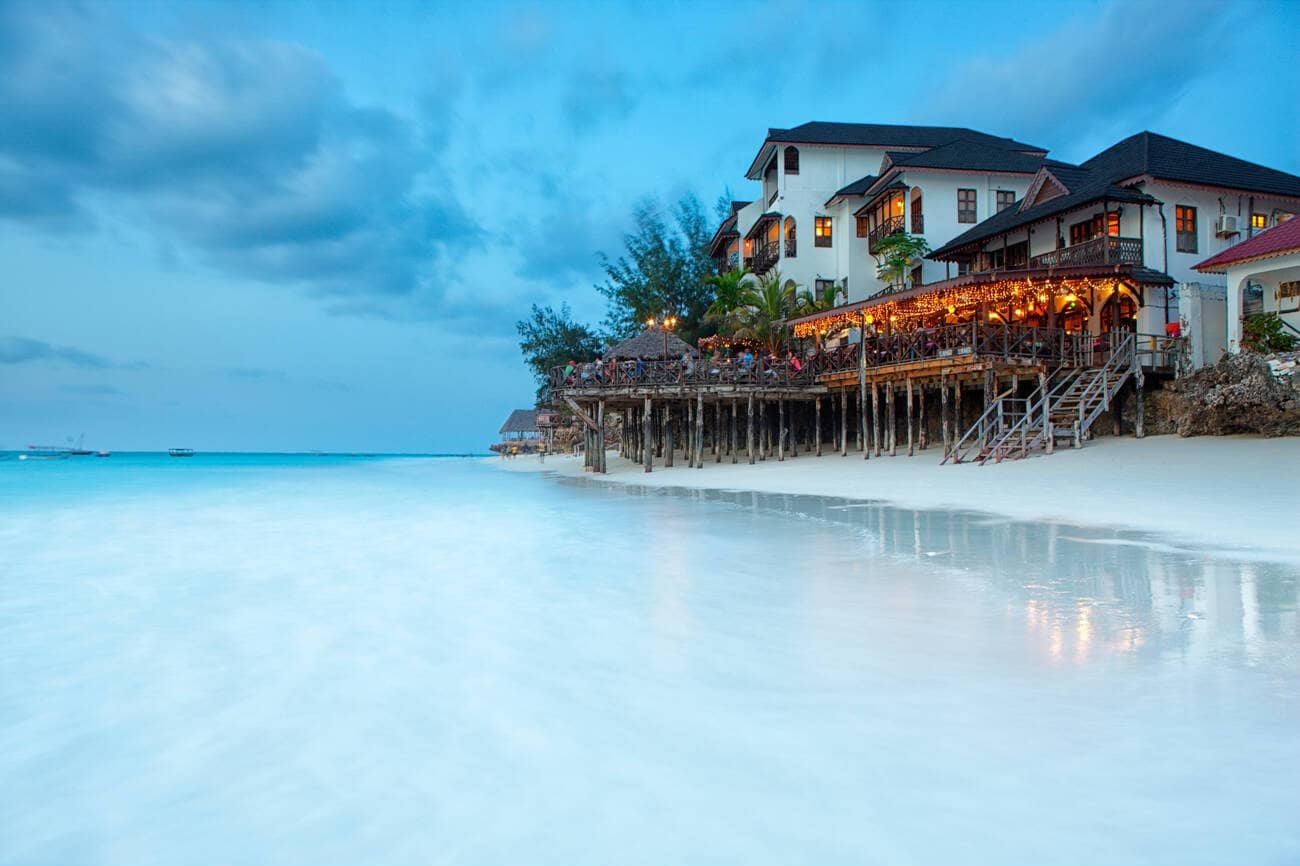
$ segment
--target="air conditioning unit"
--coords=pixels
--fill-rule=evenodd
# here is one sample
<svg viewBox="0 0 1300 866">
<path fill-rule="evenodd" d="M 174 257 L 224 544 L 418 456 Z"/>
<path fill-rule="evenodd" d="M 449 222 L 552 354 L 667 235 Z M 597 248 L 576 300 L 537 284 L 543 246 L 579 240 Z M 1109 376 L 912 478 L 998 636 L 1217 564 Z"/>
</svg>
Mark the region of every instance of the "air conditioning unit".
<svg viewBox="0 0 1300 866">
<path fill-rule="evenodd" d="M 1240 233 L 1239 224 L 1240 219 L 1237 215 L 1225 214 L 1219 214 L 1216 224 L 1216 235 L 1221 236 L 1235 235 Z"/>
</svg>

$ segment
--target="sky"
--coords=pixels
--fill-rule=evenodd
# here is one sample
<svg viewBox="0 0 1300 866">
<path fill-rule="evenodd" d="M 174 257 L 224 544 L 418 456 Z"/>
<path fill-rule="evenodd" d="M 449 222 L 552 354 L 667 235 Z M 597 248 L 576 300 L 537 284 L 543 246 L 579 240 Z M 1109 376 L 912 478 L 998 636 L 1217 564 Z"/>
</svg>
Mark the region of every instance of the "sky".
<svg viewBox="0 0 1300 866">
<path fill-rule="evenodd" d="M 202 450 L 483 452 L 511 409 L 530 405 L 535 386 L 519 355 L 514 324 L 536 304 L 570 303 L 579 318 L 597 324 L 604 315 L 598 252 L 617 255 L 635 202 L 647 196 L 753 197 L 744 172 L 768 130 L 813 120 L 967 126 L 1047 147 L 1054 158 L 1078 161 L 1141 129 L 1155 131 L 1286 171 L 1300 174 L 1300 2 L 920 2 L 574 3 L 220 2 L 70 3 L 0 0 L 0 449 L 61 442 L 84 434 L 87 447 L 143 451 L 184 445 Z"/>
</svg>

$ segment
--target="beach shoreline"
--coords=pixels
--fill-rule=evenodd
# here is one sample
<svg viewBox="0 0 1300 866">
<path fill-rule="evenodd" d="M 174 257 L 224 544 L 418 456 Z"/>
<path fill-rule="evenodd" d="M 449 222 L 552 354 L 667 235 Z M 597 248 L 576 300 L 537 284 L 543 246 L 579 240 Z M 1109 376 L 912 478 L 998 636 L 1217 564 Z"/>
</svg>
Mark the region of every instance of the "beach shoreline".
<svg viewBox="0 0 1300 866">
<path fill-rule="evenodd" d="M 560 477 L 586 477 L 598 482 L 668 488 L 711 489 L 822 496 L 882 502 L 901 508 L 970 510 L 1020 520 L 1054 521 L 1152 533 L 1175 542 L 1262 559 L 1300 561 L 1300 539 L 1289 504 L 1300 489 L 1300 441 L 1293 438 L 1152 436 L 1145 438 L 1101 438 L 1083 447 L 996 465 L 940 465 L 941 453 L 936 447 L 909 457 L 864 458 L 856 451 L 764 461 L 751 466 L 745 461 L 715 463 L 709 454 L 703 469 L 689 468 L 680 453 L 674 468 L 656 464 L 652 473 L 610 451 L 606 476 L 585 472 L 580 455 L 549 455 L 544 463 L 536 458 L 484 458 L 483 463 L 511 472 L 550 473 Z"/>
</svg>

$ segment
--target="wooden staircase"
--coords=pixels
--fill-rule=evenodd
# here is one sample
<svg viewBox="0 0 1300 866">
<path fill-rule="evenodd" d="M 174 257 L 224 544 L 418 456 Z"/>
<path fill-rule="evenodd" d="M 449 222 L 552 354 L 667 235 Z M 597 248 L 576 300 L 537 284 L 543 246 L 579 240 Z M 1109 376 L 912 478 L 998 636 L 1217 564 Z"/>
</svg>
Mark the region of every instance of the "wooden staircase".
<svg viewBox="0 0 1300 866">
<path fill-rule="evenodd" d="M 1020 459 L 1037 449 L 1045 449 L 1050 453 L 1062 439 L 1079 448 L 1092 425 L 1107 410 L 1120 390 L 1136 372 L 1135 336 L 1126 333 L 1111 350 L 1102 365 L 1058 370 L 1027 397 L 1021 398 L 1008 391 L 995 397 L 983 414 L 957 442 L 942 462 L 1001 462 L 1005 459 Z"/>
</svg>

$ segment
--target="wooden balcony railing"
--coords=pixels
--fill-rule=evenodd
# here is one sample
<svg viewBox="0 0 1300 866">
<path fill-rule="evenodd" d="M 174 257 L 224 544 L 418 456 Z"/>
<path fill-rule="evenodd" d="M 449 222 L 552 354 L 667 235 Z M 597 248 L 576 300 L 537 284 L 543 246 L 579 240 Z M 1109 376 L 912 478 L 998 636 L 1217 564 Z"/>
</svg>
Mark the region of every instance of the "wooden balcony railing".
<svg viewBox="0 0 1300 866">
<path fill-rule="evenodd" d="M 927 361 L 996 360 L 1039 363 L 1050 369 L 1065 367 L 1094 367 L 1106 364 L 1118 344 L 1132 332 L 1120 331 L 1097 335 L 1056 329 L 973 323 L 866 336 L 861 345 L 868 370 Z M 555 368 L 550 375 L 551 390 L 584 392 L 650 386 L 746 385 L 788 389 L 815 386 L 822 376 L 857 372 L 859 363 L 859 343 L 807 357 L 797 370 L 789 359 L 766 360 L 759 358 L 747 364 L 737 359 L 651 360 L 596 361 L 569 368 Z M 1171 371 L 1181 370 L 1187 351 L 1186 339 L 1140 334 L 1136 338 L 1137 355 L 1144 366 Z"/>
<path fill-rule="evenodd" d="M 1109 236 L 1097 238 L 1078 244 L 1031 257 L 1028 262 L 1028 268 L 1042 268 L 1110 264 L 1122 264 L 1143 265 L 1143 244 L 1141 239 Z"/>
<path fill-rule="evenodd" d="M 874 255 L 879 242 L 885 238 L 905 231 L 905 222 L 902 214 L 889 218 L 871 230 L 868 235 L 868 252 Z"/>
<path fill-rule="evenodd" d="M 924 215 L 914 211 L 911 215 L 911 233 L 919 235 L 924 233 Z"/>
<path fill-rule="evenodd" d="M 754 244 L 750 268 L 756 275 L 762 275 L 772 268 L 777 262 L 779 258 L 779 244 L 775 242 L 756 242 Z"/>
</svg>

